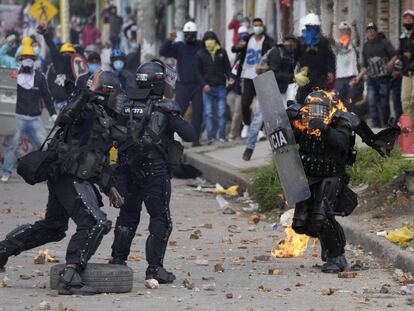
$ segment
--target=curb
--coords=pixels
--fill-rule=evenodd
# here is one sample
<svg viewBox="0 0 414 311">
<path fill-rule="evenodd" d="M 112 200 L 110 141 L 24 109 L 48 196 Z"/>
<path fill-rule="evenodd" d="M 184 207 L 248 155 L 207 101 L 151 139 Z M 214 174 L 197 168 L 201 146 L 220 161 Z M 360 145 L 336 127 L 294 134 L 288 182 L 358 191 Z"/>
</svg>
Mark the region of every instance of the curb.
<svg viewBox="0 0 414 311">
<path fill-rule="evenodd" d="M 192 165 L 198 169 L 203 173 L 203 177 L 209 180 L 219 183 L 225 187 L 228 187 L 236 184 L 239 185 L 239 193 L 243 193 L 244 191 L 249 190 L 251 183 L 248 176 L 242 173 L 238 172 L 236 168 L 229 166 L 214 159 L 199 153 L 185 152 L 184 155 L 184 162 L 188 164 Z"/>
<path fill-rule="evenodd" d="M 337 219 L 343 227 L 347 240 L 352 244 L 357 245 L 361 245 L 365 251 L 370 252 L 375 256 L 382 259 L 405 271 L 410 271 L 414 272 L 414 254 L 411 254 L 390 242 L 383 237 L 379 237 L 369 234 L 362 230 L 358 224 L 353 223 L 351 219 L 343 217 L 338 217 Z M 236 184 L 238 184 L 241 191 L 249 190 L 251 184 L 251 180 L 243 174 L 237 171 L 237 168 L 231 167 L 202 154 L 198 153 L 187 152 L 184 156 L 185 162 L 194 166 L 198 169 L 203 172 L 203 176 L 208 180 L 218 182 L 226 187 Z"/>
<path fill-rule="evenodd" d="M 375 235 L 367 233 L 361 230 L 360 227 L 349 219 L 343 218 L 336 219 L 342 224 L 346 237 L 353 245 L 361 245 L 366 250 L 370 252 L 375 256 L 384 260 L 389 263 L 392 263 L 396 268 L 400 268 L 404 271 L 414 271 L 414 255 L 402 249 L 396 245 L 390 242 L 383 237 L 379 237 Z"/>
</svg>

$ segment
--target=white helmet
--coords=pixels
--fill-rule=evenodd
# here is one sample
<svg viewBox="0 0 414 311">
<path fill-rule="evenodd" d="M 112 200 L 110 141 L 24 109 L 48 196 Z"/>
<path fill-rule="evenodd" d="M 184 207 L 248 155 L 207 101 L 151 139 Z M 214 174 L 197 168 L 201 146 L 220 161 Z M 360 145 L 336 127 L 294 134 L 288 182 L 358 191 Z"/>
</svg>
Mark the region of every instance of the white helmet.
<svg viewBox="0 0 414 311">
<path fill-rule="evenodd" d="M 238 34 L 245 33 L 249 32 L 248 31 L 248 28 L 247 27 L 242 25 L 242 27 L 241 25 L 238 29 Z"/>
<path fill-rule="evenodd" d="M 304 19 L 304 25 L 307 26 L 320 26 L 321 24 L 321 22 L 319 16 L 313 13 L 310 13 L 306 15 Z"/>
<path fill-rule="evenodd" d="M 195 23 L 191 21 L 190 21 L 186 23 L 185 23 L 183 28 L 183 32 L 196 32 L 198 31 L 196 23 Z"/>
</svg>

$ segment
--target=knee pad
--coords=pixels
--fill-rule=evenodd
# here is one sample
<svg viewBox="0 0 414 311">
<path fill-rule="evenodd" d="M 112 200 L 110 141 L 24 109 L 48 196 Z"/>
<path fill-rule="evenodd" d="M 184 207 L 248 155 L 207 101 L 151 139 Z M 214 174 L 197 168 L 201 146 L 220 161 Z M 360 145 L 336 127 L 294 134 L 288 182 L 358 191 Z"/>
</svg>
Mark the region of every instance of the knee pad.
<svg viewBox="0 0 414 311">
<path fill-rule="evenodd" d="M 130 250 L 131 244 L 135 235 L 136 228 L 127 227 L 123 226 L 117 226 L 115 229 L 115 235 L 114 240 L 112 246 L 112 257 L 118 259 L 127 260 Z"/>
</svg>

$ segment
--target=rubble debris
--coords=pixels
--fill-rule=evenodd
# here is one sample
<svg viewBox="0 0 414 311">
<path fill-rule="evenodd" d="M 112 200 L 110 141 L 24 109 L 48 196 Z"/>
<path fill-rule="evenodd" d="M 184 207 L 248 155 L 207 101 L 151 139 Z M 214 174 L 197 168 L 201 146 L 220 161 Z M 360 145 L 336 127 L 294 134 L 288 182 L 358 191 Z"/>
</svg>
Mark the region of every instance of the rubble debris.
<svg viewBox="0 0 414 311">
<path fill-rule="evenodd" d="M 271 288 L 265 287 L 262 285 L 261 284 L 258 288 L 258 291 L 263 292 L 271 292 L 272 290 Z"/>
<path fill-rule="evenodd" d="M 414 305 L 414 295 L 409 296 L 406 300 L 406 304 L 409 305 Z"/>
<path fill-rule="evenodd" d="M 222 239 L 222 243 L 227 244 L 232 244 L 233 242 L 232 238 L 228 237 L 223 237 Z"/>
<path fill-rule="evenodd" d="M 332 295 L 334 292 L 335 291 L 331 288 L 322 288 L 321 291 L 322 295 Z"/>
<path fill-rule="evenodd" d="M 210 223 L 204 223 L 206 224 L 202 224 L 198 225 L 199 228 L 212 229 L 213 227 L 214 226 Z"/>
<path fill-rule="evenodd" d="M 268 272 L 269 275 L 281 275 L 283 274 L 283 270 L 279 269 L 269 269 Z"/>
<path fill-rule="evenodd" d="M 48 292 L 47 295 L 51 297 L 55 297 L 59 296 L 59 291 L 57 290 L 52 290 Z"/>
<path fill-rule="evenodd" d="M 233 294 L 231 293 L 226 293 L 225 297 L 228 299 L 232 299 L 233 298 Z"/>
<path fill-rule="evenodd" d="M 390 290 L 391 286 L 388 284 L 383 284 L 380 290 L 380 293 L 383 294 L 388 294 Z"/>
<path fill-rule="evenodd" d="M 214 272 L 223 272 L 225 271 L 223 265 L 220 263 L 216 263 L 218 264 L 215 264 L 214 268 Z"/>
<path fill-rule="evenodd" d="M 243 210 L 245 212 L 255 212 L 259 210 L 259 204 L 257 203 L 249 203 L 249 207 L 244 207 Z"/>
<path fill-rule="evenodd" d="M 260 255 L 258 256 L 254 256 L 254 260 L 259 261 L 269 261 L 271 257 L 270 255 Z"/>
<path fill-rule="evenodd" d="M 213 283 L 203 284 L 203 290 L 208 291 L 215 291 L 216 289 L 216 284 L 214 281 Z"/>
<path fill-rule="evenodd" d="M 39 305 L 39 310 L 51 310 L 51 306 L 49 302 L 47 301 L 42 301 Z"/>
<path fill-rule="evenodd" d="M 250 216 L 249 216 L 248 220 L 248 224 L 256 224 L 260 221 L 260 217 L 258 215 L 254 214 Z"/>
<path fill-rule="evenodd" d="M 240 233 L 241 231 L 240 227 L 239 227 L 236 225 L 229 225 L 228 228 L 228 232 L 231 233 Z"/>
<path fill-rule="evenodd" d="M 0 214 L 7 214 L 11 213 L 11 209 L 9 208 L 0 208 Z"/>
<path fill-rule="evenodd" d="M 29 280 L 33 278 L 33 275 L 21 275 L 18 277 L 22 280 Z"/>
<path fill-rule="evenodd" d="M 357 276 L 357 272 L 349 271 L 342 271 L 344 272 L 339 272 L 338 274 L 338 278 L 355 278 Z"/>
<path fill-rule="evenodd" d="M 145 280 L 144 284 L 146 288 L 151 289 L 158 289 L 160 287 L 159 282 L 155 279 L 147 279 L 149 280 Z"/>
<path fill-rule="evenodd" d="M 195 288 L 193 287 L 195 287 L 193 282 L 191 278 L 185 278 L 183 281 L 183 286 L 187 289 L 191 290 Z"/>
<path fill-rule="evenodd" d="M 189 239 L 201 239 L 199 238 L 203 235 L 202 234 L 201 230 L 197 230 L 199 229 L 196 230 L 190 234 Z"/>
<path fill-rule="evenodd" d="M 177 241 L 169 241 L 169 246 L 177 246 Z"/>
<path fill-rule="evenodd" d="M 225 189 L 220 185 L 216 183 L 216 189 L 214 189 L 213 188 L 212 193 L 217 194 L 222 194 L 230 196 L 235 196 L 239 195 L 238 190 L 239 186 L 237 185 L 230 186 L 229 188 Z M 217 187 L 217 185 L 221 186 L 219 187 Z"/>
<path fill-rule="evenodd" d="M 236 214 L 236 210 L 230 206 L 225 206 L 222 211 L 222 214 L 227 215 L 232 215 Z"/>
</svg>

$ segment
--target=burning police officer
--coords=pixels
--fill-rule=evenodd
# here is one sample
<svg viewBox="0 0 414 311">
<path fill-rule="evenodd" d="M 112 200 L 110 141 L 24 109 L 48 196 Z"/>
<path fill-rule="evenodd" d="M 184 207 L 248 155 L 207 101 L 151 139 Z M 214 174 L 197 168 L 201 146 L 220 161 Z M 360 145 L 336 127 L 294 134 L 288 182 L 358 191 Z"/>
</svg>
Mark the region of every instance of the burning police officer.
<svg viewBox="0 0 414 311">
<path fill-rule="evenodd" d="M 296 104 L 289 107 L 287 111 L 291 121 L 303 166 L 308 181 L 311 194 L 309 198 L 296 204 L 292 227 L 297 233 L 314 237 L 320 240 L 322 251 L 322 260 L 326 262 L 322 267 L 322 271 L 326 273 L 336 273 L 344 270 L 347 266 L 345 255 L 345 249 L 346 241 L 344 232 L 341 226 L 335 219 L 336 215 L 345 216 L 350 214 L 357 205 L 357 196 L 348 186 L 349 176 L 346 172 L 346 167 L 354 163 L 356 153 L 354 149 L 355 139 L 354 131 L 362 138 L 365 143 L 375 149 L 384 156 L 383 148 L 388 151 L 392 149 L 395 139 L 399 132 L 398 128 L 388 128 L 374 135 L 367 125 L 355 115 L 347 111 L 333 92 L 319 90 L 310 93 L 305 99 L 303 106 Z"/>
<path fill-rule="evenodd" d="M 19 227 L 7 234 L 4 240 L 0 242 L 0 268 L 4 267 L 9 257 L 50 242 L 59 241 L 63 239 L 68 228 L 69 217 L 73 220 L 77 226 L 76 232 L 72 237 L 67 247 L 65 268 L 60 274 L 58 289 L 60 294 L 68 294 L 89 295 L 97 293 L 95 289 L 83 283 L 80 273 L 86 266 L 88 261 L 98 248 L 104 235 L 111 230 L 111 221 L 107 219 L 106 214 L 101 210 L 102 202 L 99 192 L 94 184 L 98 185 L 102 191 L 108 195 L 112 203 L 116 206 L 122 205 L 122 199 L 114 186 L 108 162 L 108 151 L 113 142 L 115 129 L 115 125 L 109 115 L 111 111 L 109 102 L 113 99 L 113 93 L 120 88 L 119 80 L 110 72 L 100 72 L 95 73 L 90 90 L 82 92 L 73 98 L 70 103 L 60 114 L 56 122 L 59 128 L 48 145 L 48 151 L 38 151 L 28 155 L 20 161 L 18 172 L 31 184 L 47 180 L 49 195 L 45 219 L 38 221 L 33 224 L 26 224 Z"/>
<path fill-rule="evenodd" d="M 166 87 L 166 67 L 160 60 L 155 60 L 141 64 L 136 73 L 137 88 L 128 95 L 128 100 L 124 107 L 123 116 L 128 128 L 128 142 L 119 147 L 119 167 L 117 171 L 117 186 L 125 200 L 115 225 L 115 236 L 112 248 L 112 264 L 125 264 L 129 254 L 132 241 L 140 221 L 140 213 L 144 202 L 150 216 L 149 233 L 146 243 L 146 257 L 148 264 L 146 272 L 146 279 L 155 279 L 161 283 L 171 283 L 175 280 L 175 276 L 164 268 L 163 261 L 172 227 L 169 204 L 171 192 L 171 168 L 179 163 L 182 153 L 182 145 L 173 139 L 175 131 L 185 141 L 197 141 L 197 136 L 192 126 L 180 116 L 180 107 L 170 100 L 162 98 Z"/>
</svg>

